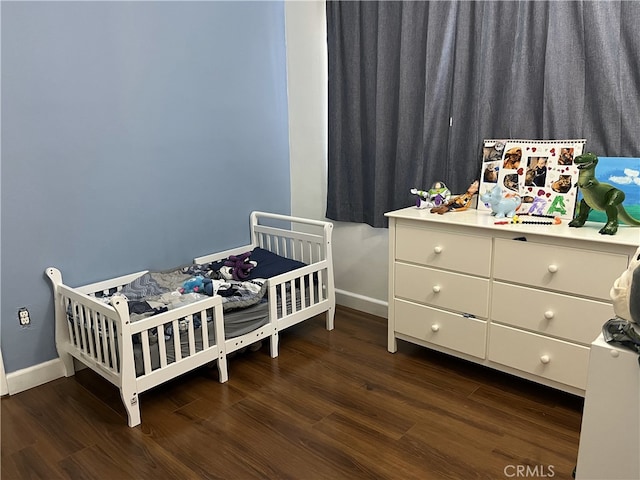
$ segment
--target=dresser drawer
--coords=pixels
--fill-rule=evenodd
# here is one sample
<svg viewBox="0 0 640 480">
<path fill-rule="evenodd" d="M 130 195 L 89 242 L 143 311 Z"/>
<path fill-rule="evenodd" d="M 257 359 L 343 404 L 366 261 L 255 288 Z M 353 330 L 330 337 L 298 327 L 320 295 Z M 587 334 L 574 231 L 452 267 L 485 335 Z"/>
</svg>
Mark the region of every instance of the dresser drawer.
<svg viewBox="0 0 640 480">
<path fill-rule="evenodd" d="M 457 271 L 486 277 L 490 276 L 491 248 L 491 238 L 460 234 L 427 228 L 416 225 L 398 222 L 396 229 L 396 243 L 395 258 L 398 260 Z"/>
<path fill-rule="evenodd" d="M 598 336 L 604 323 L 614 315 L 612 306 L 607 303 L 536 290 L 529 288 L 495 282 L 493 286 L 493 292 L 490 317 L 492 321 L 498 322 L 575 342 L 582 343 L 588 345 Z"/>
<path fill-rule="evenodd" d="M 615 280 L 627 267 L 628 258 L 624 255 L 562 247 L 538 243 L 499 239 L 495 239 L 494 278 L 534 286 L 606 300 L 609 300 L 609 291 Z"/>
<path fill-rule="evenodd" d="M 492 324 L 490 328 L 489 348 L 488 355 L 489 360 L 504 365 L 535 375 L 584 390 L 586 389 L 589 354 L 590 348 L 585 346 L 577 345 L 504 326 Z"/>
<path fill-rule="evenodd" d="M 430 268 L 400 263 L 395 263 L 395 273 L 394 296 L 403 298 L 441 308 L 445 308 L 474 315 L 478 317 L 487 318 L 488 314 L 488 302 L 489 280 L 439 270 Z"/>
<path fill-rule="evenodd" d="M 395 311 L 395 332 L 410 336 L 414 338 L 480 358 L 485 358 L 487 325 L 485 321 L 466 317 L 437 309 L 424 306 L 401 300 L 394 299 Z"/>
</svg>

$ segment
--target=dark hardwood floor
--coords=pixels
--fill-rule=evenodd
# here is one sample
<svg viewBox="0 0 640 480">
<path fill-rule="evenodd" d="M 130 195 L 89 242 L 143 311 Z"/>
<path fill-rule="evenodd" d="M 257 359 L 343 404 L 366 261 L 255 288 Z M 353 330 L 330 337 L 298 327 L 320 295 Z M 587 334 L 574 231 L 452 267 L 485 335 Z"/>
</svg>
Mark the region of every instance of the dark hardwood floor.
<svg viewBox="0 0 640 480">
<path fill-rule="evenodd" d="M 386 320 L 338 307 L 334 332 L 324 330 L 324 317 L 315 318 L 281 333 L 279 357 L 271 360 L 266 343 L 261 350 L 235 356 L 229 363 L 229 382 L 218 384 L 216 368 L 204 368 L 140 395 L 142 426 L 129 429 L 117 389 L 86 368 L 76 374 L 1 400 L 1 479 L 26 479 L 332 479 L 492 479 L 515 478 L 518 470 L 529 478 L 569 479 L 576 462 L 583 403 L 582 399 L 402 342 L 396 355 L 386 351 Z"/>
</svg>

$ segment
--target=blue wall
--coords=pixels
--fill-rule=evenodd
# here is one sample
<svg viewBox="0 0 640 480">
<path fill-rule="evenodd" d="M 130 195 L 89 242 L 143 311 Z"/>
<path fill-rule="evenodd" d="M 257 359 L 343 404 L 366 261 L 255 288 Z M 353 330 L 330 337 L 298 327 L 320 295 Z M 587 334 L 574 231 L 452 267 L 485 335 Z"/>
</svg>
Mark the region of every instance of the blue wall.
<svg viewBox="0 0 640 480">
<path fill-rule="evenodd" d="M 192 261 L 195 256 L 248 243 L 248 215 L 253 209 L 290 213 L 290 192 L 284 15 L 284 2 L 1 2 L 2 40 L 1 343 L 7 373 L 55 358 L 52 290 L 43 272 L 47 266 L 59 267 L 67 284 L 76 286 L 144 269 L 165 269 Z M 20 307 L 29 308 L 33 324 L 27 328 L 18 327 L 17 312 Z"/>
</svg>

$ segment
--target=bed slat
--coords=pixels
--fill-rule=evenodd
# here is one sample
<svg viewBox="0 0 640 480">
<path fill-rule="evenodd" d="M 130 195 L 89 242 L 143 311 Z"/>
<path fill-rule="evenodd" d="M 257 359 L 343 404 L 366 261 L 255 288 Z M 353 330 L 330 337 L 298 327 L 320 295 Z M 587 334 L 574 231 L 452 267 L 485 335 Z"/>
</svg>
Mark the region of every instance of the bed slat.
<svg viewBox="0 0 640 480">
<path fill-rule="evenodd" d="M 180 336 L 179 323 L 178 319 L 172 320 L 172 328 L 173 330 L 172 335 L 174 346 L 175 357 L 175 361 L 178 362 L 182 359 L 182 354 L 180 346 Z"/>
<path fill-rule="evenodd" d="M 306 308 L 307 284 L 306 286 L 307 278 L 306 276 L 301 276 L 299 282 L 299 288 L 298 286 L 300 301 L 300 309 L 303 310 Z"/>
<path fill-rule="evenodd" d="M 97 360 L 102 363 L 98 357 L 96 346 L 96 338 L 97 332 L 93 328 L 91 320 L 91 310 L 83 305 L 82 308 L 85 326 L 85 330 L 87 331 L 87 335 L 89 339 L 88 345 L 89 355 Z"/>
<path fill-rule="evenodd" d="M 204 321 L 203 323 L 203 328 L 201 328 L 201 332 L 202 338 L 203 349 L 206 349 L 212 346 L 209 342 L 208 328 L 204 328 Z M 216 313 L 214 308 L 212 311 L 212 317 L 211 321 L 214 322 L 216 321 Z M 204 316 L 200 318 L 206 318 L 206 312 L 202 312 L 201 315 Z"/>
<path fill-rule="evenodd" d="M 88 314 L 89 322 L 91 326 L 91 330 L 93 333 L 93 344 L 95 347 L 95 356 L 98 361 L 102 364 L 104 364 L 104 353 L 102 348 L 101 339 L 101 334 L 100 327 L 96 319 L 95 311 L 89 310 Z"/>
<path fill-rule="evenodd" d="M 120 367 L 119 358 L 116 353 L 116 347 L 117 343 L 116 336 L 116 323 L 112 320 L 102 314 L 102 318 L 108 329 L 109 340 L 111 356 L 111 362 L 110 367 L 115 371 L 119 373 L 120 371 Z"/>
<path fill-rule="evenodd" d="M 196 352 L 195 336 L 194 329 L 194 320 L 192 314 L 186 317 L 188 324 L 187 332 L 188 336 L 189 355 L 194 355 Z M 202 328 L 207 329 L 206 320 L 206 315 L 204 324 L 202 324 Z"/>
<path fill-rule="evenodd" d="M 163 324 L 159 324 L 157 329 L 159 352 L 160 368 L 164 368 L 168 365 L 167 357 L 164 326 Z"/>
<path fill-rule="evenodd" d="M 96 320 L 100 326 L 101 332 L 101 337 L 102 347 L 104 354 L 103 358 L 103 362 L 108 368 L 113 369 L 115 368 L 115 355 L 113 351 L 112 352 L 113 342 L 109 338 L 109 332 L 113 330 L 113 327 L 110 327 L 107 321 L 104 320 L 99 312 L 96 312 L 95 315 Z"/>
<path fill-rule="evenodd" d="M 76 301 L 74 307 L 74 311 L 77 316 L 79 325 L 79 329 L 81 333 L 81 339 L 82 351 L 89 356 L 92 357 L 94 356 L 91 354 L 89 345 L 90 343 L 89 331 L 88 331 L 84 316 L 84 307 Z"/>
<path fill-rule="evenodd" d="M 144 330 L 146 331 L 141 332 L 140 339 L 141 337 L 142 352 L 143 356 L 144 374 L 149 374 L 152 370 L 151 359 L 151 355 L 149 341 L 149 330 Z"/>
<path fill-rule="evenodd" d="M 69 326 L 70 334 L 70 338 L 74 346 L 79 349 L 81 348 L 80 336 L 77 323 L 77 320 L 74 313 L 75 307 L 75 302 L 74 302 L 67 298 L 64 298 L 65 309 L 65 313 L 67 317 L 71 316 L 67 323 Z"/>
<path fill-rule="evenodd" d="M 290 281 L 292 282 L 288 282 L 289 288 L 289 293 L 291 300 L 291 312 L 292 314 L 297 312 L 297 290 L 295 286 L 295 281 Z"/>
</svg>

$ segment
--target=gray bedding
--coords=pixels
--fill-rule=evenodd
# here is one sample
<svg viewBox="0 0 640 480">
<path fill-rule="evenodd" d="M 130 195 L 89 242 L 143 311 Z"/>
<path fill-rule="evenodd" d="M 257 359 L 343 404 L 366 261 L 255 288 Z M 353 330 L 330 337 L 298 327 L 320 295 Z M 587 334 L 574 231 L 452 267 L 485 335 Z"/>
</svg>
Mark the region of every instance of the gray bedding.
<svg viewBox="0 0 640 480">
<path fill-rule="evenodd" d="M 268 323 L 269 319 L 269 307 L 266 300 L 267 284 L 265 278 L 302 267 L 303 263 L 285 258 L 263 249 L 257 248 L 250 252 L 254 265 L 250 277 L 242 281 L 220 277 L 217 270 L 225 262 L 219 262 L 202 265 L 191 265 L 160 272 L 148 272 L 119 290 L 100 297 L 102 301 L 108 302 L 112 295 L 121 295 L 126 298 L 129 306 L 130 319 L 134 322 L 203 299 L 206 292 L 200 290 L 196 292 L 184 291 L 185 282 L 198 276 L 213 282 L 214 292 L 221 296 L 224 313 L 224 328 L 226 340 L 246 334 Z M 189 355 L 188 323 L 186 319 L 180 321 L 178 332 L 174 332 L 170 324 L 164 326 L 164 343 L 166 348 L 168 364 L 175 361 L 175 336 L 179 336 L 179 342 L 183 358 Z M 196 342 L 196 352 L 203 350 L 202 331 L 202 322 L 208 330 L 209 346 L 216 343 L 213 323 L 209 320 L 204 322 L 198 316 L 194 316 L 194 333 Z M 149 330 L 149 343 L 152 371 L 160 367 L 157 329 Z M 139 335 L 133 338 L 136 372 L 138 376 L 144 373 L 142 348 Z M 291 312 L 290 298 L 285 307 L 285 315 Z M 282 308 L 282 302 L 278 297 L 278 313 Z M 297 297 L 298 309 L 302 307 L 298 293 Z M 74 315 L 69 311 L 70 319 Z"/>
<path fill-rule="evenodd" d="M 169 271 L 161 272 L 148 272 L 113 294 L 126 297 L 129 304 L 130 318 L 134 322 L 161 312 L 182 306 L 200 300 L 207 295 L 203 292 L 179 292 L 184 282 L 190 279 L 192 275 L 184 274 L 180 268 Z M 222 297 L 223 309 L 227 311 L 246 308 L 257 304 L 265 297 L 267 285 L 265 279 L 254 279 L 245 281 L 225 280 L 215 280 L 217 293 Z M 103 300 L 109 300 L 107 295 Z"/>
</svg>

